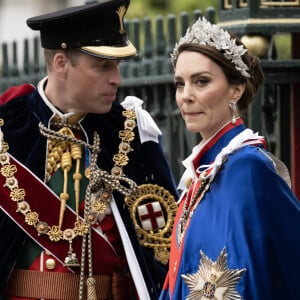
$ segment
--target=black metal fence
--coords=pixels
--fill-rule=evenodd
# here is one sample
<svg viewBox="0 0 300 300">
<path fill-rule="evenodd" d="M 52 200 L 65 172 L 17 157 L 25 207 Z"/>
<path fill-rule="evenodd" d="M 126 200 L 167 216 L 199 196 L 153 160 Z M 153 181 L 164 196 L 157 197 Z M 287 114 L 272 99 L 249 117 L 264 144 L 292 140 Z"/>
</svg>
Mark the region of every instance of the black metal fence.
<svg viewBox="0 0 300 300">
<path fill-rule="evenodd" d="M 163 133 L 163 146 L 176 178 L 179 179 L 182 169 L 181 162 L 187 155 L 200 139 L 199 135 L 188 133 L 181 118 L 175 102 L 173 80 L 173 70 L 170 62 L 169 55 L 180 35 L 184 34 L 189 25 L 201 15 L 201 11 L 195 11 L 192 15 L 182 12 L 179 16 L 171 15 L 165 17 L 157 16 L 154 20 L 150 18 L 127 20 L 126 25 L 130 38 L 138 49 L 139 55 L 131 60 L 121 63 L 121 72 L 123 81 L 118 93 L 118 99 L 122 100 L 126 95 L 134 95 L 144 100 L 145 106 L 158 123 Z M 300 64 L 299 60 L 282 61 L 274 60 L 274 46 L 270 38 L 268 56 L 261 61 L 266 77 L 265 84 L 260 90 L 256 100 L 250 109 L 245 121 L 250 128 L 258 131 L 267 138 L 271 151 L 278 156 L 290 167 L 290 138 L 289 125 L 290 113 L 291 85 L 300 82 Z M 24 40 L 23 48 L 15 43 L 2 45 L 2 68 L 0 80 L 0 93 L 10 86 L 28 82 L 35 84 L 45 75 L 45 69 L 38 38 L 32 40 Z M 205 13 L 206 18 L 214 23 L 216 12 L 214 8 L 208 8 Z M 23 63 L 18 62 L 19 51 L 22 51 Z"/>
</svg>

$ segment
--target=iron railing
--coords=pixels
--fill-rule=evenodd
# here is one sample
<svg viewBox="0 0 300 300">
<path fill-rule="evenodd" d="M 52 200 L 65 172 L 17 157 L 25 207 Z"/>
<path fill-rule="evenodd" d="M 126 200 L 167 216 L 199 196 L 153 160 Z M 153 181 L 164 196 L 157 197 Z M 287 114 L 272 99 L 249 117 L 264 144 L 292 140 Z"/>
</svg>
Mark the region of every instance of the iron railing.
<svg viewBox="0 0 300 300">
<path fill-rule="evenodd" d="M 163 132 L 163 146 L 176 178 L 178 180 L 183 170 L 180 162 L 190 153 L 193 146 L 201 140 L 199 135 L 189 133 L 186 129 L 175 102 L 175 90 L 173 84 L 173 71 L 169 56 L 179 36 L 185 33 L 189 25 L 201 15 L 201 11 L 197 10 L 192 15 L 182 12 L 177 18 L 174 14 L 166 17 L 157 16 L 154 20 L 150 18 L 127 20 L 125 24 L 130 37 L 140 53 L 137 57 L 121 63 L 121 72 L 123 81 L 118 93 L 118 99 L 122 100 L 126 95 L 134 95 L 144 100 L 145 107 L 155 119 Z M 278 156 L 290 167 L 290 134 L 289 129 L 290 113 L 291 84 L 300 83 L 300 60 L 294 60 L 278 61 L 274 55 L 275 47 L 271 36 L 269 35 L 269 48 L 267 56 L 261 61 L 266 77 L 264 86 L 260 90 L 255 101 L 244 119 L 248 126 L 266 136 L 271 151 Z M 35 84 L 46 74 L 41 50 L 38 37 L 32 40 L 25 40 L 23 50 L 14 42 L 10 44 L 6 43 L 2 44 L 2 76 L 0 80 L 0 93 L 10 86 L 28 82 Z M 216 12 L 214 8 L 208 8 L 205 13 L 206 18 L 215 23 Z M 19 50 L 23 55 L 23 61 L 21 65 L 18 60 Z M 8 47 L 13 46 L 10 52 Z"/>
</svg>

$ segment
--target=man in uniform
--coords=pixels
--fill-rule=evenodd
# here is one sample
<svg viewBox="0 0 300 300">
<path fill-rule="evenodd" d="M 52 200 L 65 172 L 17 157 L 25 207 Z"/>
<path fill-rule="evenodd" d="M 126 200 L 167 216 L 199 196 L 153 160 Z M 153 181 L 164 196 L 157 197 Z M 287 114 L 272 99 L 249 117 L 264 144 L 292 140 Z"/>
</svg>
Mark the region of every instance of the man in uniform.
<svg viewBox="0 0 300 300">
<path fill-rule="evenodd" d="M 123 19 L 129 4 L 129 0 L 113 0 L 106 2 L 73 7 L 28 19 L 27 23 L 30 28 L 40 31 L 41 43 L 44 49 L 47 75 L 36 87 L 28 84 L 10 88 L 0 98 L 0 124 L 1 128 L 0 161 L 0 296 L 10 299 L 157 299 L 165 276 L 173 217 L 176 210 L 174 181 L 160 144 L 160 131 L 148 113 L 141 108 L 142 101 L 134 97 L 126 97 L 122 103 L 114 102 L 120 81 L 119 61 L 136 55 L 136 49 L 129 41 L 124 28 Z"/>
</svg>

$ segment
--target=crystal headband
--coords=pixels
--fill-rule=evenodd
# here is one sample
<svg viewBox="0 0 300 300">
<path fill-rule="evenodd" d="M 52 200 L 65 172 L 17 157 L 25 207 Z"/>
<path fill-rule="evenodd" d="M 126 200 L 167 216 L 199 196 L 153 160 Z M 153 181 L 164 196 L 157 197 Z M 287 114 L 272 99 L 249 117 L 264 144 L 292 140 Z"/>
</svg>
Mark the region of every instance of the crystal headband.
<svg viewBox="0 0 300 300">
<path fill-rule="evenodd" d="M 247 71 L 249 70 L 248 66 L 243 62 L 242 57 L 248 50 L 242 45 L 236 45 L 236 40 L 231 37 L 229 33 L 220 27 L 207 21 L 205 17 L 202 17 L 202 19 L 200 18 L 194 23 L 192 27 L 187 30 L 185 36 L 181 37 L 174 47 L 173 53 L 171 53 L 171 61 L 174 67 L 178 56 L 178 48 L 182 45 L 188 43 L 203 45 L 207 45 L 215 48 L 223 54 L 226 59 L 230 61 L 234 64 L 237 71 L 243 76 L 247 78 L 251 77 Z"/>
</svg>

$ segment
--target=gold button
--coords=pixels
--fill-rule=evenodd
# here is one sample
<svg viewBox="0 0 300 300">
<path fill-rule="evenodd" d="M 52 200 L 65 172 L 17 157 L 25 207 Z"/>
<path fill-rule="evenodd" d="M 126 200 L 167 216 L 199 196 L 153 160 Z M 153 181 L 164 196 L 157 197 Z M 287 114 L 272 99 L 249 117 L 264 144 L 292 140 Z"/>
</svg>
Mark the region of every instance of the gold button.
<svg viewBox="0 0 300 300">
<path fill-rule="evenodd" d="M 86 178 L 88 178 L 89 180 L 90 176 L 90 170 L 91 172 L 90 167 L 87 167 L 85 170 L 85 174 Z"/>
<path fill-rule="evenodd" d="M 54 259 L 50 258 L 48 260 L 47 258 L 45 265 L 46 263 L 46 268 L 49 270 L 53 270 L 55 268 L 56 264 Z"/>
</svg>

